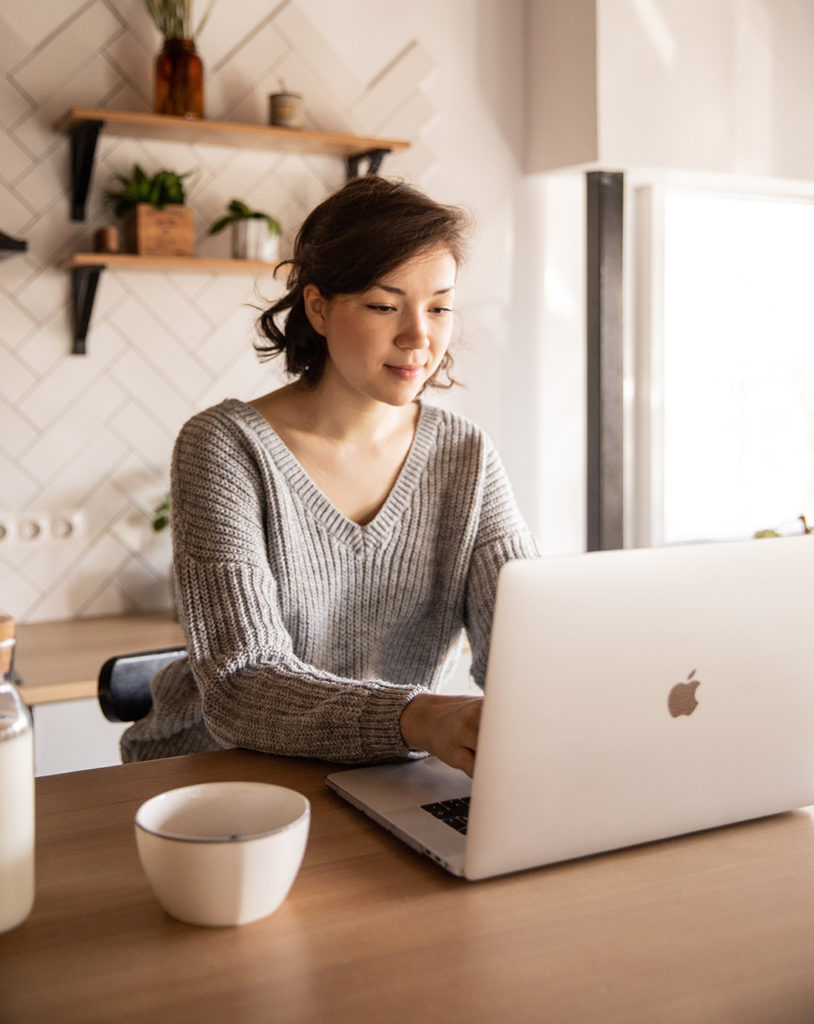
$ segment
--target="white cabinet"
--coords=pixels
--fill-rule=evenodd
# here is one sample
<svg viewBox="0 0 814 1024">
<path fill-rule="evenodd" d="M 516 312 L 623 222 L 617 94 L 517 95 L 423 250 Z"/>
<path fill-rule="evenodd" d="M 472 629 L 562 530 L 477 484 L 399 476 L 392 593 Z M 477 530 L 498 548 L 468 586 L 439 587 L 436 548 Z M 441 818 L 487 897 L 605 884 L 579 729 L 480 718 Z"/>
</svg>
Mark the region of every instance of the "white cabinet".
<svg viewBox="0 0 814 1024">
<path fill-rule="evenodd" d="M 105 719 L 95 698 L 40 704 L 32 708 L 34 731 L 34 752 L 35 772 L 37 776 L 109 766 L 121 763 L 117 741 L 129 723 L 113 723 Z"/>
</svg>

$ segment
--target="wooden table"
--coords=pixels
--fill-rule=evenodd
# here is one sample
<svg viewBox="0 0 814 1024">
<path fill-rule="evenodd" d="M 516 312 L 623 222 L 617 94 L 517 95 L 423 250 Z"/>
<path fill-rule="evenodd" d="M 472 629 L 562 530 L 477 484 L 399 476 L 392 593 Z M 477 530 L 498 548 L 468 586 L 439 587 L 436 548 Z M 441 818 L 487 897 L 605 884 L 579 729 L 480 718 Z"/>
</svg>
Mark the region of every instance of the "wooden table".
<svg viewBox="0 0 814 1024">
<path fill-rule="evenodd" d="M 154 612 L 17 625 L 16 634 L 15 668 L 21 679 L 20 694 L 29 706 L 95 697 L 99 670 L 104 662 L 113 655 L 180 645 L 185 642 L 181 626 L 170 612 Z"/>
<path fill-rule="evenodd" d="M 814 1019 L 814 821 L 807 811 L 479 883 L 456 880 L 382 831 L 323 787 L 327 765 L 228 751 L 38 779 L 37 902 L 29 920 L 0 938 L 0 1018 L 4 1024 L 214 1022 L 341 1022 L 547 1022 L 810 1024 Z M 312 800 L 312 830 L 305 861 L 289 897 L 275 915 L 241 928 L 205 929 L 182 924 L 165 915 L 153 898 L 138 864 L 131 821 L 140 802 L 159 791 L 199 780 L 261 779 L 298 788 Z"/>
</svg>

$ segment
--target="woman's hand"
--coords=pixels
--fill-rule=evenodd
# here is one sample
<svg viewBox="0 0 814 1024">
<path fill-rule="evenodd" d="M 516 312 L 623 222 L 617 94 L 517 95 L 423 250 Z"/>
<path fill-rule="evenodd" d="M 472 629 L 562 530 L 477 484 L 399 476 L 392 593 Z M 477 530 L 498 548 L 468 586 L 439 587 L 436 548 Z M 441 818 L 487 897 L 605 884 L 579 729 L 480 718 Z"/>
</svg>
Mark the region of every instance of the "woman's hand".
<svg viewBox="0 0 814 1024">
<path fill-rule="evenodd" d="M 424 750 L 472 776 L 474 769 L 476 747 L 483 698 L 479 696 L 451 695 L 424 693 L 416 696 L 405 706 L 400 719 L 400 728 L 405 744 L 410 748 Z"/>
</svg>

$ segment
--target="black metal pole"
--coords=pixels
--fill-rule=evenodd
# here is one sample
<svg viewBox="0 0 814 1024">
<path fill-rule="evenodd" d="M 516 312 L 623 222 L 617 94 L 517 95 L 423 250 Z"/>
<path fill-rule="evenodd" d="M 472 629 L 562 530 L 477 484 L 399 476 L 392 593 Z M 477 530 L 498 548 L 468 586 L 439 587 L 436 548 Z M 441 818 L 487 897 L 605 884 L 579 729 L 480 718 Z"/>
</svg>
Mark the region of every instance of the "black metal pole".
<svg viewBox="0 0 814 1024">
<path fill-rule="evenodd" d="M 623 369 L 622 356 L 623 334 L 623 173 L 601 171 L 587 173 L 587 547 L 589 551 L 623 548 Z"/>
</svg>

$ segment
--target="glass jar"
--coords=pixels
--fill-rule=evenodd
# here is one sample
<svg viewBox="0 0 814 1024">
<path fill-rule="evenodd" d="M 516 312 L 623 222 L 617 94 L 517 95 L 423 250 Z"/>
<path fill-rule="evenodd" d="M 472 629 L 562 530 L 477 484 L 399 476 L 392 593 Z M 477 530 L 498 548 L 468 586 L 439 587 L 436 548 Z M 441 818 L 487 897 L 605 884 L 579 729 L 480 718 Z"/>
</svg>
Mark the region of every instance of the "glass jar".
<svg viewBox="0 0 814 1024">
<path fill-rule="evenodd" d="M 196 50 L 194 39 L 170 38 L 164 41 L 163 47 L 156 60 L 154 112 L 159 114 L 204 118 L 203 82 L 203 64 Z"/>
<path fill-rule="evenodd" d="M 34 839 L 35 835 L 33 737 L 30 713 L 20 697 L 13 680 L 14 621 L 8 616 L 0 616 L 0 933 L 14 928 L 29 915 L 34 902 Z"/>
</svg>

